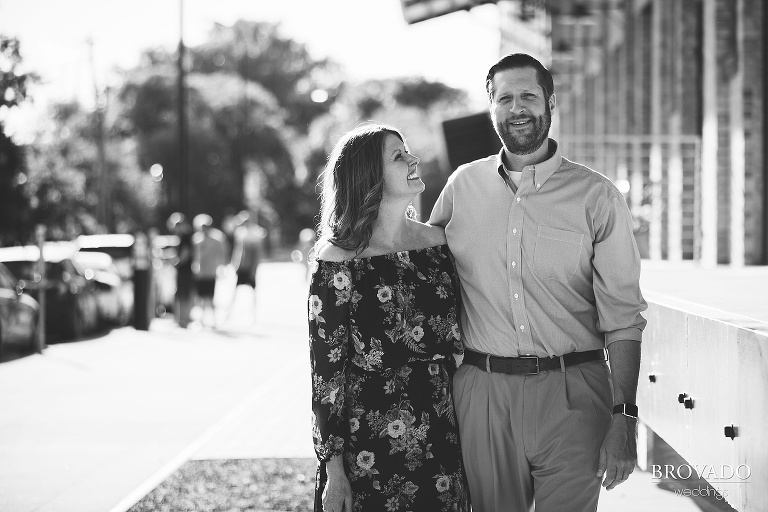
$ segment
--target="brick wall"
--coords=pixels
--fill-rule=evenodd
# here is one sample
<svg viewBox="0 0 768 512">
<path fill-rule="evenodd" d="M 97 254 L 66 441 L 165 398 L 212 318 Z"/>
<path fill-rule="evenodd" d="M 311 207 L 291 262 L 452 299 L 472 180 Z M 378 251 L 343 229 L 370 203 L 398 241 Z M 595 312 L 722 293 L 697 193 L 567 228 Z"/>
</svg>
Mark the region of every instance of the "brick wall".
<svg viewBox="0 0 768 512">
<path fill-rule="evenodd" d="M 747 14 L 743 20 L 744 34 L 744 110 L 746 157 L 745 229 L 746 233 L 745 248 L 745 259 L 748 264 L 766 264 L 765 243 L 766 203 L 766 169 L 765 154 L 767 142 L 765 132 L 765 46 L 764 25 L 765 13 L 764 0 L 744 0 L 744 10 Z"/>
</svg>

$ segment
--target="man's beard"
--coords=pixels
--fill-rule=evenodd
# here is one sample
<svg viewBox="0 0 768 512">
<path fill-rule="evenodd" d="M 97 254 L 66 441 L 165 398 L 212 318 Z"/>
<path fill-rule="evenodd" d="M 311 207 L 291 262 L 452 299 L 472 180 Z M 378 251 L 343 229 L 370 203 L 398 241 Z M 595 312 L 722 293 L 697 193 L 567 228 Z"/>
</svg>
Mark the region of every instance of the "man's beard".
<svg viewBox="0 0 768 512">
<path fill-rule="evenodd" d="M 521 116 L 515 119 L 507 119 L 501 123 L 498 120 L 495 125 L 495 129 L 503 144 L 506 150 L 513 154 L 520 155 L 526 155 L 535 152 L 547 140 L 549 131 L 551 124 L 551 111 L 547 103 L 544 115 L 532 118 L 528 116 Z M 533 129 L 528 135 L 514 135 L 508 124 L 512 121 L 530 119 L 533 121 Z"/>
</svg>

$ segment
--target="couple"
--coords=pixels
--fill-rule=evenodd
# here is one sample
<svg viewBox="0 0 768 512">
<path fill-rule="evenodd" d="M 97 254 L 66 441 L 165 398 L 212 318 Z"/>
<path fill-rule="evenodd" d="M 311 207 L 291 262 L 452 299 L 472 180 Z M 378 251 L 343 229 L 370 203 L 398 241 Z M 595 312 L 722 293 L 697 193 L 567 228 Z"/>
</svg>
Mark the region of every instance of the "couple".
<svg viewBox="0 0 768 512">
<path fill-rule="evenodd" d="M 317 259 L 310 288 L 309 320 L 313 379 L 314 440 L 319 463 L 315 511 L 467 511 L 484 512 L 534 510 L 547 511 L 596 511 L 601 482 L 609 490 L 627 479 L 635 464 L 637 408 L 635 404 L 645 303 L 639 289 L 640 260 L 632 232 L 632 220 L 623 197 L 606 177 L 562 157 L 557 143 L 547 137 L 555 104 L 552 76 L 534 57 L 514 53 L 499 60 L 489 71 L 486 82 L 492 120 L 504 147 L 499 154 L 463 166 L 451 175 L 426 225 L 413 220 L 412 199 L 425 188 L 417 173 L 418 158 L 410 153 L 401 132 L 383 125 L 364 126 L 345 135 L 335 147 L 325 172 Z M 456 370 L 453 355 L 463 353 L 463 362 Z"/>
</svg>

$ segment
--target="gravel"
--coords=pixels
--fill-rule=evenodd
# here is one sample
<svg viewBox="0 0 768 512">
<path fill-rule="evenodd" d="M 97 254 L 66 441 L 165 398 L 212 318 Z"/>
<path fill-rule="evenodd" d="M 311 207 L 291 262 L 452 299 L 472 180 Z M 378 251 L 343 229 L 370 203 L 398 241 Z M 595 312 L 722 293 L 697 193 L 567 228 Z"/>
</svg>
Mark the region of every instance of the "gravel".
<svg viewBox="0 0 768 512">
<path fill-rule="evenodd" d="M 131 508 L 128 512 L 312 512 L 316 466 L 316 459 L 274 458 L 268 459 L 204 460 L 187 462 L 160 485 Z"/>
</svg>

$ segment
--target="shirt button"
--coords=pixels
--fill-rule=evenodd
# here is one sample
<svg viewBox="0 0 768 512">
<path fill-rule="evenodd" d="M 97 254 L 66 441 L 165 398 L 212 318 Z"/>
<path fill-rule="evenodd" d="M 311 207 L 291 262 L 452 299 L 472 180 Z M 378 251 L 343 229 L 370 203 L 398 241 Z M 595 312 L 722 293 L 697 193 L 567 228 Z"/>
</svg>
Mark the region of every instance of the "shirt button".
<svg viewBox="0 0 768 512">
<path fill-rule="evenodd" d="M 518 230 L 514 229 L 512 230 L 513 234 L 515 234 L 518 232 L 516 231 Z"/>
<path fill-rule="evenodd" d="M 513 268 L 517 267 L 516 266 L 516 262 L 513 261 L 511 265 L 512 265 Z"/>
<path fill-rule="evenodd" d="M 519 203 L 521 200 L 521 198 L 519 197 L 515 200 Z"/>
<path fill-rule="evenodd" d="M 524 331 L 525 328 L 524 325 L 521 325 L 520 327 L 521 331 Z"/>
<path fill-rule="evenodd" d="M 536 186 L 537 189 L 541 187 L 541 184 L 539 183 L 537 183 Z"/>
<path fill-rule="evenodd" d="M 516 299 L 517 300 L 519 296 L 516 292 L 514 295 L 515 300 Z"/>
</svg>

